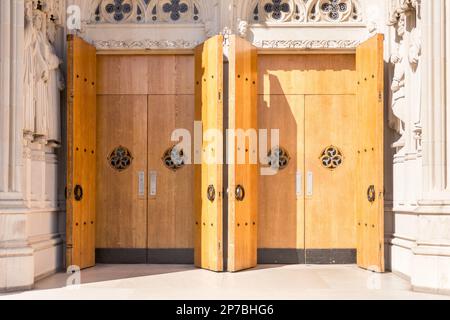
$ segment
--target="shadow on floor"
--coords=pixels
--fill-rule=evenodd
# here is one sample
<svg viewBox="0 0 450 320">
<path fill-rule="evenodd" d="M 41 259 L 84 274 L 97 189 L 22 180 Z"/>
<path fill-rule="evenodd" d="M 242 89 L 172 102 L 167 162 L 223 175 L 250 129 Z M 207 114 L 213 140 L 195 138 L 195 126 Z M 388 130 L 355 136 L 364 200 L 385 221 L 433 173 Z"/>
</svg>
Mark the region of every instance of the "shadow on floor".
<svg viewBox="0 0 450 320">
<path fill-rule="evenodd" d="M 85 284 L 102 282 L 134 278 L 148 276 L 153 276 L 179 272 L 185 272 L 197 269 L 192 265 L 121 265 L 112 265 L 98 264 L 94 267 L 90 268 L 81 271 L 80 276 L 81 284 Z M 63 272 L 59 272 L 36 283 L 34 289 L 43 290 L 61 288 L 77 280 L 77 275 L 70 275 Z"/>
</svg>

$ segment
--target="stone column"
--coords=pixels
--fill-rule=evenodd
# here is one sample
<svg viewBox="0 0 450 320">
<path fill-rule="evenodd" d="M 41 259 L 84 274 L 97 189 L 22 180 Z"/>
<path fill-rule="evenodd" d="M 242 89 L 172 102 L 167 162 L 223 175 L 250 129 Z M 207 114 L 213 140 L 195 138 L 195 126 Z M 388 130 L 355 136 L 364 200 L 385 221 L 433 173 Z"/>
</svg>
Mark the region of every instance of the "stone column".
<svg viewBox="0 0 450 320">
<path fill-rule="evenodd" d="M 446 172 L 447 170 L 446 189 L 448 195 L 450 192 L 450 100 L 449 102 L 450 96 L 450 87 L 449 83 L 450 79 L 450 63 L 449 59 L 450 51 L 450 23 L 447 19 L 446 24 L 446 58 L 445 63 L 446 63 L 445 67 L 446 71 L 446 103 L 447 101 L 446 109 L 446 113 L 447 117 L 446 122 L 446 144 L 447 151 L 446 153 L 447 155 Z M 450 13 L 450 6 L 447 2 L 445 17 L 449 17 Z"/>
<path fill-rule="evenodd" d="M 450 294 L 450 195 L 448 182 L 448 134 L 447 129 L 449 124 L 448 111 L 448 75 L 448 66 L 450 29 L 447 19 L 450 9 L 446 0 L 436 0 L 434 1 L 422 1 L 422 13 L 424 21 L 423 38 L 424 75 L 422 87 L 422 94 L 423 114 L 425 121 L 423 136 L 424 140 L 423 186 L 424 192 L 417 211 L 418 216 L 417 237 L 416 247 L 412 249 L 413 255 L 411 281 L 414 288 L 423 291 L 430 291 Z"/>
<path fill-rule="evenodd" d="M 422 96 L 423 102 L 425 123 L 424 134 L 424 192 L 423 199 L 431 201 L 450 200 L 450 194 L 443 191 L 447 189 L 446 146 L 446 89 L 446 45 L 446 24 L 445 0 L 437 0 L 430 2 L 423 2 L 422 7 L 422 12 L 425 21 L 424 26 L 424 34 L 423 38 L 424 46 L 424 74 Z"/>
<path fill-rule="evenodd" d="M 34 280 L 34 266 L 33 251 L 27 242 L 26 208 L 23 201 L 22 186 L 22 133 L 23 111 L 22 107 L 23 81 L 23 46 L 24 24 L 24 0 L 1 0 L 0 5 L 0 150 L 0 282 L 0 292 L 32 287 Z"/>
</svg>

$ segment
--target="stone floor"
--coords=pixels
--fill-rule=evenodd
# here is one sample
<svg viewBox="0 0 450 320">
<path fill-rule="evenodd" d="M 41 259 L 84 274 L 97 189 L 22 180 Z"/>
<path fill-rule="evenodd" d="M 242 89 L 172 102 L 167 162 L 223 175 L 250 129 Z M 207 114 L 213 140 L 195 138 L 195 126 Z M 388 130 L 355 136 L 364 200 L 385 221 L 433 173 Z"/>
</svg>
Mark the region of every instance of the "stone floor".
<svg viewBox="0 0 450 320">
<path fill-rule="evenodd" d="M 310 266 L 300 265 L 278 266 L 260 266 L 255 269 L 238 273 L 217 273 L 196 269 L 192 266 L 172 265 L 100 265 L 81 272 L 81 286 L 67 286 L 68 275 L 61 273 L 56 274 L 37 283 L 33 291 L 0 295 L 0 299 L 226 299 L 270 299 L 274 300 L 281 299 L 450 299 L 450 297 L 412 292 L 409 283 L 391 273 L 380 275 L 361 270 L 355 266 Z"/>
</svg>

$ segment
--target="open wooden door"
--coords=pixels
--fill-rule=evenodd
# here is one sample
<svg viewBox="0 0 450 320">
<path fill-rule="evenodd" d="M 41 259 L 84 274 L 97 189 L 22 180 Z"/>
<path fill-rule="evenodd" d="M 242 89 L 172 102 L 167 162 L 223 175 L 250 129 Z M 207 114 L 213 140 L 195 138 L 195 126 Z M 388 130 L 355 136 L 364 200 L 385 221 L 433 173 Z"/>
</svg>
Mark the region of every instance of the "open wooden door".
<svg viewBox="0 0 450 320">
<path fill-rule="evenodd" d="M 195 170 L 194 177 L 195 181 L 194 194 L 195 228 L 195 266 L 214 271 L 223 271 L 223 164 L 223 64 L 223 36 L 214 36 L 195 49 L 195 121 L 202 121 L 203 137 L 201 145 L 197 145 L 197 140 L 194 147 Z"/>
<path fill-rule="evenodd" d="M 357 79 L 358 134 L 359 140 L 357 152 L 357 218 L 357 262 L 360 267 L 378 272 L 384 272 L 384 179 L 383 153 L 384 139 L 384 106 L 383 89 L 384 75 L 383 44 L 383 35 L 377 35 L 360 45 L 357 49 L 356 57 Z"/>
<path fill-rule="evenodd" d="M 68 68 L 67 72 L 68 92 L 67 115 L 67 182 L 66 201 L 67 209 L 66 236 L 66 266 L 77 266 L 82 269 L 95 265 L 95 247 L 96 173 L 96 49 L 78 37 L 69 34 L 68 39 Z"/>
<path fill-rule="evenodd" d="M 228 115 L 227 128 L 230 129 L 227 142 L 229 155 L 228 161 L 228 250 L 227 261 L 228 271 L 234 272 L 257 266 L 257 228 L 258 206 L 258 151 L 257 94 L 257 50 L 248 41 L 233 35 L 230 39 L 228 73 Z"/>
</svg>

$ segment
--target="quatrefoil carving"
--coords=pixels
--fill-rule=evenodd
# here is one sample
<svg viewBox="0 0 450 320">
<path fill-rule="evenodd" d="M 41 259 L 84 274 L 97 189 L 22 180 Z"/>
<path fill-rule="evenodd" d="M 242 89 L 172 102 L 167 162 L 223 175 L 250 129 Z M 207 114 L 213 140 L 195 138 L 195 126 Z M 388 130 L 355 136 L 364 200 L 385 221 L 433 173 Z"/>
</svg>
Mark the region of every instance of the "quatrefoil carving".
<svg viewBox="0 0 450 320">
<path fill-rule="evenodd" d="M 129 168 L 131 165 L 133 161 L 133 157 L 130 151 L 130 150 L 125 147 L 121 146 L 119 146 L 113 150 L 109 155 L 107 159 L 109 163 L 112 168 L 119 172 L 121 172 Z"/>
<path fill-rule="evenodd" d="M 165 151 L 164 156 L 163 154 L 162 160 L 164 164 L 167 168 L 171 170 L 176 171 L 180 169 L 185 166 L 185 155 L 183 149 L 177 146 L 174 146 Z"/>
<path fill-rule="evenodd" d="M 343 156 L 340 150 L 336 147 L 331 145 L 331 146 L 327 147 L 322 153 L 320 159 L 323 167 L 327 168 L 328 169 L 333 170 L 337 168 L 343 164 Z"/>
<path fill-rule="evenodd" d="M 281 170 L 285 169 L 288 165 L 291 159 L 287 150 L 281 147 L 276 147 L 269 151 L 268 156 L 268 165 L 275 169 L 279 169 Z"/>
</svg>

